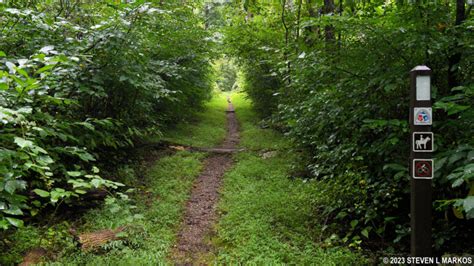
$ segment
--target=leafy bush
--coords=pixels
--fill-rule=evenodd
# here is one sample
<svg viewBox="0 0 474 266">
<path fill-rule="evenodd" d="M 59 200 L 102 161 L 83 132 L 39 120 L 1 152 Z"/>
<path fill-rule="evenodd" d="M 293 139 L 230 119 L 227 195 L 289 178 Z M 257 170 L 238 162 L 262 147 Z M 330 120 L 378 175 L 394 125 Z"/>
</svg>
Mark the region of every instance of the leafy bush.
<svg viewBox="0 0 474 266">
<path fill-rule="evenodd" d="M 337 226 L 336 231 L 342 233 L 341 239 L 349 243 L 385 243 L 389 241 L 399 243 L 406 247 L 409 223 L 409 177 L 408 173 L 409 135 L 408 119 L 409 87 L 409 71 L 416 65 L 427 64 L 433 71 L 433 95 L 435 102 L 436 172 L 434 182 L 435 194 L 435 229 L 436 247 L 456 246 L 470 226 L 460 218 L 471 218 L 474 211 L 472 180 L 473 119 L 472 102 L 473 74 L 472 18 L 466 10 L 464 18 L 456 13 L 456 5 L 418 2 L 407 4 L 400 2 L 384 3 L 375 1 L 364 3 L 342 0 L 337 8 L 311 1 L 271 3 L 245 1 L 244 7 L 235 5 L 231 24 L 226 27 L 225 43 L 230 47 L 228 52 L 236 57 L 247 80 L 245 89 L 262 116 L 268 118 L 300 147 L 310 154 L 305 166 L 312 176 L 331 184 L 345 183 L 343 188 L 349 190 L 349 198 L 327 206 L 324 211 Z"/>
<path fill-rule="evenodd" d="M 232 60 L 228 60 L 227 58 L 223 58 L 221 59 L 216 61 L 215 65 L 216 71 L 216 83 L 219 90 L 224 91 L 229 91 L 233 90 L 237 88 L 237 70 Z"/>
<path fill-rule="evenodd" d="M 114 161 L 120 158 L 122 149 L 129 147 L 148 134 L 157 134 L 162 125 L 185 117 L 186 113 L 200 108 L 203 102 L 210 97 L 211 68 L 208 62 L 211 56 L 212 41 L 205 30 L 199 26 L 200 21 L 193 12 L 191 5 L 137 3 L 129 4 L 87 3 L 61 3 L 0 4 L 0 128 L 0 226 L 2 230 L 22 225 L 25 217 L 37 215 L 46 205 L 79 204 L 83 196 L 93 189 L 117 189 L 123 184 L 100 177 L 110 175 L 103 171 L 105 160 L 112 169 Z"/>
</svg>

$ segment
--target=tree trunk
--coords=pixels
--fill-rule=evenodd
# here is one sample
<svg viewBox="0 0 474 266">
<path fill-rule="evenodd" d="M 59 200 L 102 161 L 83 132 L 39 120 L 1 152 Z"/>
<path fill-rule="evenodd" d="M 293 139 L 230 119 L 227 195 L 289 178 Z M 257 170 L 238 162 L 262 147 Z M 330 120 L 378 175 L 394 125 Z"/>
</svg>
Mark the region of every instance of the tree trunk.
<svg viewBox="0 0 474 266">
<path fill-rule="evenodd" d="M 323 13 L 327 15 L 328 14 L 333 14 L 335 9 L 335 7 L 334 0 L 324 0 L 324 4 Z M 327 42 L 331 42 L 335 39 L 334 32 L 334 27 L 331 25 L 329 25 L 325 27 L 325 38 Z"/>
<path fill-rule="evenodd" d="M 308 26 L 305 30 L 306 34 L 305 39 L 305 43 L 309 46 L 311 47 L 313 44 L 314 43 L 313 38 L 314 38 L 313 35 L 319 38 L 320 36 L 320 32 L 319 27 L 313 26 Z M 306 6 L 308 11 L 309 17 L 314 18 L 316 18 L 318 15 L 317 11 L 315 9 L 312 4 L 312 1 L 310 0 L 306 0 Z"/>
<path fill-rule="evenodd" d="M 285 18 L 286 0 L 282 0 L 282 10 L 281 17 L 282 23 L 285 29 L 285 46 L 284 57 L 287 63 L 287 70 L 288 80 L 288 84 L 291 84 L 291 64 L 289 60 L 288 54 L 289 36 L 290 30 L 288 26 Z"/>
<path fill-rule="evenodd" d="M 449 89 L 460 85 L 459 76 L 458 66 L 461 61 L 462 57 L 462 53 L 458 50 L 459 48 L 459 44 L 457 40 L 458 36 L 457 37 L 455 33 L 455 40 L 452 48 L 456 51 L 448 59 L 448 83 Z M 461 25 L 466 18 L 465 0 L 456 0 L 456 11 L 455 26 Z"/>
<path fill-rule="evenodd" d="M 299 0 L 298 3 L 297 15 L 296 22 L 296 30 L 295 32 L 296 36 L 295 38 L 297 43 L 299 38 L 300 32 L 300 24 L 301 14 L 302 0 Z"/>
<path fill-rule="evenodd" d="M 342 35 L 340 30 L 338 33 L 338 48 L 341 49 L 342 45 Z M 343 0 L 339 0 L 339 15 L 341 18 L 343 11 Z"/>
<path fill-rule="evenodd" d="M 204 8 L 204 14 L 205 20 L 204 27 L 206 31 L 209 27 L 209 25 L 210 7 L 211 9 L 210 5 L 212 4 L 206 4 Z"/>
</svg>

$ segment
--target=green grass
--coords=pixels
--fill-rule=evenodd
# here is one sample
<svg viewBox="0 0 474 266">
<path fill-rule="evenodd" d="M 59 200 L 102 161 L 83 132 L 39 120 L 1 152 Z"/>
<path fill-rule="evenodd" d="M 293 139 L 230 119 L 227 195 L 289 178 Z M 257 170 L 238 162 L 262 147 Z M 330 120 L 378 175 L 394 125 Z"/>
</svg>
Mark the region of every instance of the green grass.
<svg viewBox="0 0 474 266">
<path fill-rule="evenodd" d="M 263 129 L 258 126 L 258 119 L 251 109 L 250 102 L 241 94 L 234 93 L 231 98 L 236 108 L 236 114 L 241 127 L 241 146 L 248 150 L 235 155 L 235 165 L 224 177 L 219 208 L 220 219 L 216 225 L 216 233 L 210 240 L 215 248 L 215 253 L 204 255 L 203 260 L 217 264 L 249 264 L 266 265 L 270 264 L 355 265 L 367 263 L 363 256 L 344 247 L 338 247 L 327 241 L 328 233 L 324 231 L 324 216 L 317 213 L 317 206 L 330 204 L 333 196 L 323 182 L 310 182 L 289 178 L 291 165 L 299 156 L 291 151 L 291 144 L 280 134 L 270 129 Z M 185 206 L 194 180 L 201 170 L 204 153 L 193 153 L 182 151 L 156 161 L 146 172 L 138 174 L 128 167 L 118 171 L 127 185 L 135 187 L 135 191 L 108 199 L 104 207 L 89 211 L 82 219 L 78 232 L 89 232 L 127 226 L 123 240 L 113 241 L 97 250 L 88 252 L 75 248 L 65 232 L 69 225 L 59 225 L 51 232 L 64 234 L 63 240 L 49 244 L 56 247 L 57 260 L 49 265 L 148 265 L 173 264 L 168 259 L 176 238 Z M 167 133 L 168 140 L 194 146 L 213 146 L 223 140 L 225 133 L 225 117 L 226 95 L 221 94 L 211 102 L 195 124 L 178 126 L 175 130 Z M 17 241 L 22 241 L 24 247 L 30 247 L 40 232 L 33 227 L 28 227 L 17 235 Z M 12 257 L 18 257 L 25 248 L 19 245 Z M 262 157 L 263 153 L 271 155 L 267 158 Z M 62 250 L 60 242 L 65 243 Z"/>
<path fill-rule="evenodd" d="M 102 208 L 90 211 L 83 219 L 84 221 L 79 231 L 90 232 L 105 229 L 112 229 L 121 226 L 127 226 L 125 241 L 114 241 L 107 244 L 99 250 L 94 252 L 87 252 L 75 250 L 50 265 L 145 265 L 170 264 L 167 260 L 172 247 L 176 241 L 176 234 L 181 221 L 185 203 L 189 197 L 194 179 L 201 171 L 204 153 L 179 152 L 171 156 L 165 157 L 154 163 L 142 179 L 137 178 L 139 175 L 123 171 L 123 180 L 126 184 L 137 188 L 131 198 L 117 199 L 111 200 Z M 212 147 L 223 141 L 226 131 L 226 122 L 225 111 L 227 103 L 225 94 L 216 94 L 202 113 L 196 114 L 196 119 L 191 123 L 184 123 L 177 125 L 174 129 L 165 131 L 163 139 L 177 144 L 201 147 Z"/>
<path fill-rule="evenodd" d="M 174 155 L 165 157 L 157 161 L 146 172 L 136 171 L 133 167 L 126 165 L 120 167 L 115 174 L 119 180 L 136 191 L 106 199 L 106 204 L 100 208 L 91 210 L 78 221 L 73 221 L 74 224 L 79 225 L 78 232 L 92 232 L 105 229 L 113 229 L 123 225 L 127 227 L 123 240 L 113 241 L 95 251 L 86 252 L 76 248 L 68 231 L 71 226 L 67 221 L 46 229 L 30 225 L 17 231 L 10 239 L 12 247 L 5 256 L 1 256 L 0 264 L 12 265 L 20 261 L 23 254 L 30 249 L 38 246 L 40 237 L 44 239 L 40 245 L 55 254 L 57 261 L 48 263 L 52 265 L 154 265 L 166 263 L 172 247 L 176 241 L 176 235 L 184 210 L 184 205 L 188 198 L 194 180 L 201 170 L 204 153 L 178 152 Z M 223 141 L 226 131 L 226 122 L 225 111 L 227 103 L 225 94 L 216 94 L 211 101 L 207 103 L 204 111 L 196 115 L 196 119 L 191 123 L 181 123 L 171 130 L 165 132 L 165 139 L 178 144 L 205 147 L 212 147 Z"/>
<path fill-rule="evenodd" d="M 342 247 L 331 247 L 323 248 L 320 239 L 323 219 L 315 214 L 311 202 L 321 194 L 318 190 L 317 182 L 306 182 L 302 180 L 289 178 L 289 171 L 291 163 L 296 156 L 288 151 L 289 143 L 283 139 L 281 135 L 269 129 L 262 129 L 257 126 L 255 116 L 252 112 L 248 101 L 244 99 L 242 94 L 234 94 L 232 98 L 236 106 L 236 113 L 241 125 L 242 146 L 253 149 L 276 150 L 275 156 L 265 159 L 261 156 L 262 152 L 246 152 L 236 155 L 236 166 L 225 175 L 221 201 L 219 205 L 221 215 L 217 228 L 217 236 L 212 240 L 217 251 L 213 259 L 218 263 L 233 264 L 240 263 L 261 265 L 290 263 L 295 264 L 334 265 L 351 265 L 364 263 L 364 259 L 360 255 Z"/>
<path fill-rule="evenodd" d="M 176 128 L 170 129 L 164 132 L 163 140 L 182 145 L 198 147 L 212 147 L 217 145 L 222 142 L 225 137 L 226 131 L 226 120 L 225 111 L 227 107 L 226 95 L 221 93 L 222 94 L 214 94 L 212 100 L 205 105 L 205 109 L 202 113 L 197 113 L 195 121 L 179 124 Z"/>
<path fill-rule="evenodd" d="M 174 155 L 160 159 L 149 171 L 145 176 L 144 185 L 138 187 L 131 200 L 116 200 L 107 204 L 103 208 L 92 211 L 83 218 L 85 222 L 80 231 L 89 232 L 104 229 L 111 229 L 121 226 L 127 226 L 125 241 L 114 241 L 101 248 L 99 251 L 91 252 L 77 251 L 62 258 L 50 265 L 155 265 L 166 263 L 169 252 L 176 239 L 176 234 L 184 208 L 184 206 L 195 178 L 201 171 L 201 160 L 204 155 L 200 153 L 179 152 Z"/>
<path fill-rule="evenodd" d="M 240 146 L 253 150 L 285 149 L 290 147 L 290 142 L 285 139 L 281 138 L 281 134 L 270 129 L 263 129 L 258 126 L 259 119 L 252 109 L 250 100 L 247 99 L 245 93 L 233 93 L 230 97 L 235 107 L 236 115 L 240 125 L 241 137 Z"/>
</svg>

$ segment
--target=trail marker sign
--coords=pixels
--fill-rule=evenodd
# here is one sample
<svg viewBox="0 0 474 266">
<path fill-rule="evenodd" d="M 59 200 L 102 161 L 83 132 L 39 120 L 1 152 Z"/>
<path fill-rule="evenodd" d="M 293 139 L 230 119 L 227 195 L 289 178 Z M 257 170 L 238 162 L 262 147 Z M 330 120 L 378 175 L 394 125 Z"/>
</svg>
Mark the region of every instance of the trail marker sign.
<svg viewBox="0 0 474 266">
<path fill-rule="evenodd" d="M 413 152 L 433 152 L 434 134 L 431 132 L 413 132 L 412 147 Z"/>
<path fill-rule="evenodd" d="M 424 107 L 420 108 L 416 107 L 414 109 L 414 125 L 432 125 L 432 108 L 430 107 Z"/>
<path fill-rule="evenodd" d="M 413 166 L 413 178 L 418 179 L 432 179 L 433 177 L 433 160 L 431 159 L 414 159 L 412 164 Z"/>
<path fill-rule="evenodd" d="M 411 70 L 410 75 L 411 80 L 410 101 L 410 109 L 409 120 L 411 136 L 410 137 L 411 147 L 409 163 L 409 172 L 411 176 L 410 183 L 411 194 L 410 199 L 411 241 L 411 255 L 414 257 L 431 257 L 432 237 L 432 180 L 434 175 L 434 171 L 432 153 L 434 146 L 433 134 L 431 128 L 433 121 L 431 95 L 431 69 L 426 66 L 417 66 Z"/>
</svg>

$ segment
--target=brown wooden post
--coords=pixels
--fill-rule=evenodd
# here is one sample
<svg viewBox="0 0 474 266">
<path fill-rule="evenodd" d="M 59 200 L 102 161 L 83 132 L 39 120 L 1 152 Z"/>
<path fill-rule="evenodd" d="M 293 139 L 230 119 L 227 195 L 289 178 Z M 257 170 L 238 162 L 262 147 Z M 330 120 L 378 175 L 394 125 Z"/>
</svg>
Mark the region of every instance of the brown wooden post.
<svg viewBox="0 0 474 266">
<path fill-rule="evenodd" d="M 434 137 L 431 131 L 431 127 L 433 119 L 432 115 L 431 88 L 431 69 L 425 66 L 418 66 L 410 71 L 411 81 L 410 120 L 411 137 L 410 135 L 411 150 L 410 161 L 411 191 L 411 255 L 415 257 L 430 257 L 432 254 L 431 250 L 432 242 L 432 180 L 434 173 L 434 166 L 432 158 L 432 153 L 434 146 Z"/>
</svg>

